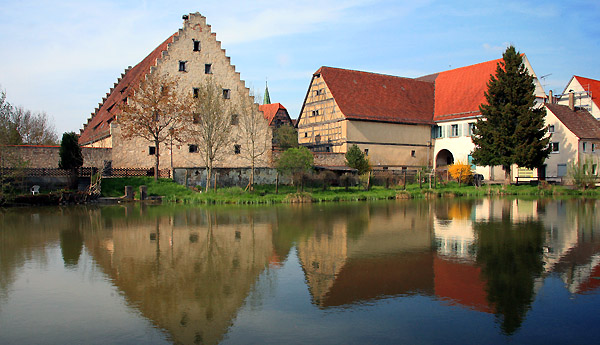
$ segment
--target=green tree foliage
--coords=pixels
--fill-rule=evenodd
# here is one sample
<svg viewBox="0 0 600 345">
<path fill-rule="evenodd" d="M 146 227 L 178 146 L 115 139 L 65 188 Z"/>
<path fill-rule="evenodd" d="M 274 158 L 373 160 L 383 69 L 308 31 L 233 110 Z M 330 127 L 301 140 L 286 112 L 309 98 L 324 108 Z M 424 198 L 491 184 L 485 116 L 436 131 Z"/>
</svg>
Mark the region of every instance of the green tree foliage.
<svg viewBox="0 0 600 345">
<path fill-rule="evenodd" d="M 596 181 L 598 180 L 597 171 L 598 161 L 588 158 L 581 162 L 570 162 L 568 169 L 568 176 L 572 181 L 573 184 L 579 188 L 584 190 L 588 188 L 595 188 Z"/>
<path fill-rule="evenodd" d="M 510 166 L 514 164 L 532 169 L 540 167 L 549 154 L 549 137 L 544 138 L 547 130 L 544 124 L 545 113 L 543 108 L 534 108 L 535 99 L 533 78 L 527 71 L 520 53 L 516 51 L 515 47 L 509 46 L 504 53 L 502 61 L 498 63 L 495 76 L 491 76 L 490 80 L 487 85 L 489 89 L 485 92 L 486 104 L 479 105 L 482 116 L 477 122 L 472 137 L 475 147 L 472 154 L 474 164 L 489 166 L 501 165 L 508 179 L 510 176 Z"/>
<path fill-rule="evenodd" d="M 313 166 L 314 158 L 311 152 L 305 147 L 301 147 L 297 148 L 292 148 L 288 149 L 282 153 L 277 163 L 277 171 L 283 175 L 292 176 L 294 184 L 301 183 L 305 174 L 309 172 Z"/>
<path fill-rule="evenodd" d="M 78 135 L 73 132 L 67 132 L 63 134 L 59 151 L 60 160 L 59 163 L 59 168 L 64 169 L 71 170 L 79 168 L 83 165 L 83 158 L 81 148 L 78 142 Z"/>
<path fill-rule="evenodd" d="M 6 92 L 2 90 L 0 93 L 0 145 L 12 145 L 29 144 L 38 145 L 42 144 L 47 145 L 57 144 L 57 135 L 54 126 L 51 122 L 47 114 L 43 112 L 33 112 L 20 106 L 16 107 L 10 104 L 6 99 Z"/>
<path fill-rule="evenodd" d="M 355 143 L 348 150 L 345 156 L 346 160 L 346 165 L 351 168 L 357 169 L 359 174 L 361 175 L 371 170 L 370 163 L 365 155 Z"/>
<path fill-rule="evenodd" d="M 286 150 L 290 148 L 298 148 L 298 137 L 297 132 L 295 128 L 289 125 L 283 125 L 276 129 L 274 134 L 275 138 L 275 142 L 281 150 Z"/>
</svg>

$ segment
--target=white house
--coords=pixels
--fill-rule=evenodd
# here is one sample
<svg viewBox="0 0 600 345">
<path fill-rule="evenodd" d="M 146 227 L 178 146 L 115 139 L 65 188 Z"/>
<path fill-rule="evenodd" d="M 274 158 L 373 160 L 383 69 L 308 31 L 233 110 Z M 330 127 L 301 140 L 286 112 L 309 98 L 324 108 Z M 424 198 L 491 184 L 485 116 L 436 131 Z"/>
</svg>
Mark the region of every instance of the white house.
<svg viewBox="0 0 600 345">
<path fill-rule="evenodd" d="M 591 113 L 596 119 L 600 119 L 600 81 L 588 78 L 577 76 L 573 76 L 565 88 L 562 95 L 557 96 L 557 103 L 563 105 L 569 105 L 569 93 L 573 92 L 575 98 L 574 101 L 574 106 L 584 109 Z"/>
</svg>

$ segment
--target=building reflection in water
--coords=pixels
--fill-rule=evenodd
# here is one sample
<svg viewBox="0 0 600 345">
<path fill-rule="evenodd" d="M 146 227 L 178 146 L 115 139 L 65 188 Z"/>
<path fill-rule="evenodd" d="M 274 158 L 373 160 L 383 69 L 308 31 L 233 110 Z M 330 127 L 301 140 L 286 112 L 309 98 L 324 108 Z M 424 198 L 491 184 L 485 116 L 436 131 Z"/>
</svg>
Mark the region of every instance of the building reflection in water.
<svg viewBox="0 0 600 345">
<path fill-rule="evenodd" d="M 220 216 L 212 211 L 197 209 L 190 209 L 185 212 L 164 216 L 147 214 L 137 218 L 128 217 L 112 221 L 112 227 L 98 229 L 86 238 L 86 245 L 97 262 L 123 293 L 128 301 L 158 326 L 169 331 L 175 343 L 190 343 L 217 344 L 227 331 L 260 273 L 268 267 L 273 251 L 271 243 L 271 227 L 269 223 L 255 221 L 251 213 L 234 217 Z M 245 218 L 241 223 L 238 218 Z"/>
<path fill-rule="evenodd" d="M 45 247 L 59 243 L 65 268 L 77 269 L 84 251 L 90 254 L 96 264 L 122 293 L 127 302 L 160 329 L 167 330 L 175 343 L 218 343 L 223 339 L 241 308 L 248 304 L 257 308 L 268 295 L 256 283 L 261 276 L 273 277 L 278 268 L 285 265 L 289 252 L 296 250 L 313 303 L 321 309 L 376 303 L 380 299 L 417 295 L 433 297 L 445 304 L 496 315 L 503 331 L 509 335 L 519 328 L 544 280 L 549 275 L 559 277 L 571 294 L 583 294 L 600 289 L 600 217 L 595 210 L 600 206 L 596 200 L 522 200 L 506 199 L 403 201 L 390 202 L 219 209 L 175 207 L 149 207 L 63 208 L 59 211 L 7 212 L 0 214 L 0 224 L 4 227 L 0 257 L 0 298 L 6 298 L 21 266 L 33 257 L 40 266 L 47 260 Z"/>
</svg>

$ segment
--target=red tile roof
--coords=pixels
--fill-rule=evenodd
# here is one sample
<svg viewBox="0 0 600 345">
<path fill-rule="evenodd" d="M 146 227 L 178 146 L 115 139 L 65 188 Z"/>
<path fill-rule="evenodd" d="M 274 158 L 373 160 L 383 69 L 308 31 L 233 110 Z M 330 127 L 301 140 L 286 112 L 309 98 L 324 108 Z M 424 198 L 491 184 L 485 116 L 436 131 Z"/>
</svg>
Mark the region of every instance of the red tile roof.
<svg viewBox="0 0 600 345">
<path fill-rule="evenodd" d="M 100 139 L 110 134 L 109 121 L 113 120 L 119 109 L 118 105 L 122 103 L 126 97 L 130 96 L 135 88 L 139 85 L 140 80 L 150 72 L 150 68 L 156 65 L 157 60 L 162 57 L 162 53 L 167 50 L 168 44 L 172 43 L 175 36 L 179 33 L 175 33 L 161 44 L 137 65 L 127 71 L 103 102 L 98 110 L 87 123 L 81 133 L 79 140 L 80 144 L 86 144 Z"/>
<path fill-rule="evenodd" d="M 321 67 L 315 74 L 321 74 L 344 116 L 348 119 L 389 122 L 395 123 L 432 124 L 433 102 L 433 84 L 412 79 L 373 73 L 328 67 Z"/>
<path fill-rule="evenodd" d="M 580 139 L 600 139 L 600 121 L 596 120 L 587 110 L 579 109 L 575 111 L 572 110 L 567 106 L 555 104 L 546 104 L 547 109 L 551 111 L 564 125 Z"/>
<path fill-rule="evenodd" d="M 268 121 L 268 125 L 271 125 L 278 111 L 281 109 L 285 110 L 287 114 L 287 110 L 282 104 L 278 103 L 271 103 L 273 104 L 269 104 L 259 105 L 259 110 L 263 112 L 264 116 L 264 118 Z"/>
<path fill-rule="evenodd" d="M 418 80 L 435 82 L 435 102 L 434 121 L 440 121 L 454 119 L 479 115 L 479 105 L 486 101 L 484 94 L 487 89 L 487 84 L 490 79 L 491 75 L 495 75 L 496 66 L 503 59 L 497 59 L 490 61 L 446 71 L 431 75 L 418 78 Z"/>
<path fill-rule="evenodd" d="M 592 99 L 596 105 L 600 107 L 600 81 L 588 78 L 578 76 L 574 76 L 574 77 L 580 84 L 583 88 L 584 89 L 591 92 Z"/>
</svg>

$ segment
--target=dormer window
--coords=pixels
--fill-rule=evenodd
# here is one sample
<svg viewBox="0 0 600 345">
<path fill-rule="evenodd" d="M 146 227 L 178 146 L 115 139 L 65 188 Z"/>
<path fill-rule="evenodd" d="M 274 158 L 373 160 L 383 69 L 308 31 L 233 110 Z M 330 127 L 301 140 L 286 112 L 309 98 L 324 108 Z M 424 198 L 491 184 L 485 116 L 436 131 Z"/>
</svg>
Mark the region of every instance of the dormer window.
<svg viewBox="0 0 600 345">
<path fill-rule="evenodd" d="M 184 61 L 180 60 L 179 63 L 179 71 L 181 72 L 185 72 L 186 70 L 186 65 L 187 61 Z"/>
<path fill-rule="evenodd" d="M 193 41 L 193 51 L 200 51 L 200 41 L 194 40 Z"/>
</svg>

